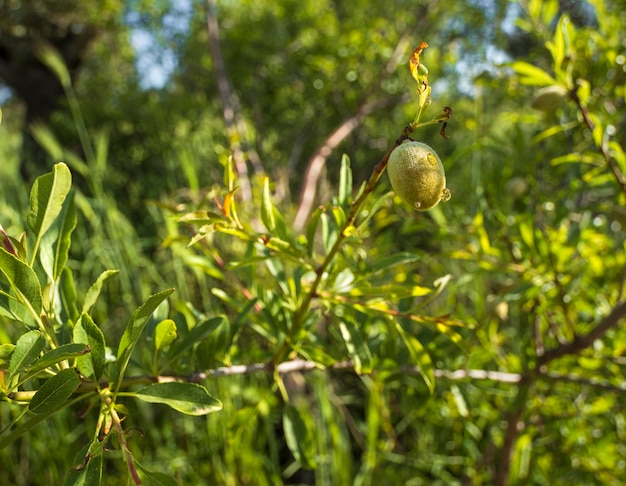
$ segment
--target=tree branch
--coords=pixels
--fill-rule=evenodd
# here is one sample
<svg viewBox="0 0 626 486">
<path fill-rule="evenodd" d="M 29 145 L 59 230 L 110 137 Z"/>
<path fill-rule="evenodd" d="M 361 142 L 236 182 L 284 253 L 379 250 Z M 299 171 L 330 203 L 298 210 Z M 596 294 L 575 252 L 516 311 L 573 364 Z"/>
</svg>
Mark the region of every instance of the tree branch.
<svg viewBox="0 0 626 486">
<path fill-rule="evenodd" d="M 282 374 L 299 371 L 311 371 L 315 369 L 323 369 L 320 365 L 308 360 L 296 359 L 289 361 L 285 361 L 275 366 L 271 363 L 260 363 L 248 365 L 236 365 L 217 368 L 203 372 L 196 373 L 188 377 L 188 381 L 198 382 L 208 379 L 227 376 L 243 375 L 276 371 L 278 374 Z M 522 374 L 475 369 L 461 369 L 452 371 L 439 369 L 435 371 L 435 378 L 451 380 L 460 380 L 467 379 L 486 380 L 504 383 L 519 383 L 523 378 Z M 342 370 L 355 370 L 352 361 L 342 361 L 324 369 Z M 415 366 L 404 366 L 398 370 L 404 373 L 421 374 L 419 368 Z"/>
<path fill-rule="evenodd" d="M 616 326 L 623 317 L 626 316 L 626 300 L 615 307 L 610 314 L 603 319 L 590 331 L 586 334 L 581 336 L 577 336 L 571 341 L 567 343 L 546 351 L 543 355 L 538 358 L 538 362 L 537 369 L 541 372 L 545 372 L 545 368 L 552 360 L 568 355 L 575 354 L 591 346 L 595 340 L 600 339 L 607 331 Z"/>
<path fill-rule="evenodd" d="M 232 86 L 228 78 L 221 50 L 219 39 L 219 26 L 217 18 L 217 0 L 207 0 L 207 28 L 211 53 L 213 59 L 218 85 L 218 89 L 223 111 L 223 117 L 228 135 L 234 163 L 238 174 L 241 194 L 244 201 L 250 201 L 252 197 L 251 186 L 248 177 L 248 170 L 243 150 L 239 141 L 240 135 L 238 132 L 236 120 L 236 114 L 233 102 L 234 98 Z"/>
</svg>

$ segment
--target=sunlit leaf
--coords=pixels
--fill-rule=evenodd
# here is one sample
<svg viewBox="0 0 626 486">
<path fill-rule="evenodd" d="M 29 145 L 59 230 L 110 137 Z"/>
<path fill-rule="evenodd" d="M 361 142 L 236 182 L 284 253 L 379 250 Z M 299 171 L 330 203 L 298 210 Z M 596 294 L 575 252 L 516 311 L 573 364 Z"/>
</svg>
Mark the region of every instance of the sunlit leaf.
<svg viewBox="0 0 626 486">
<path fill-rule="evenodd" d="M 153 295 L 143 304 L 135 310 L 127 324 L 121 339 L 117 354 L 118 370 L 118 386 L 127 366 L 134 348 L 141 336 L 149 318 L 162 301 L 175 291 L 171 288 L 162 291 Z"/>
<path fill-rule="evenodd" d="M 324 249 L 326 253 L 328 253 L 337 239 L 337 228 L 331 223 L 330 218 L 327 213 L 321 213 L 322 233 L 322 240 Z"/>
<path fill-rule="evenodd" d="M 100 328 L 96 325 L 91 317 L 87 314 L 83 314 L 74 328 L 73 338 L 76 343 L 84 343 L 89 345 L 92 352 L 77 359 L 77 366 L 83 375 L 94 378 L 97 382 L 101 377 L 104 371 L 106 356 L 106 347 L 105 338 Z"/>
<path fill-rule="evenodd" d="M 27 216 L 27 223 L 35 238 L 35 245 L 33 253 L 36 253 L 43 235 L 50 227 L 61 211 L 65 200 L 71 187 L 71 174 L 66 164 L 62 163 L 58 163 L 53 166 L 53 171 L 37 178 L 32 187 L 30 195 L 30 210 Z"/>
<path fill-rule="evenodd" d="M 339 328 L 345 344 L 349 356 L 354 366 L 355 372 L 359 374 L 371 372 L 372 366 L 372 354 L 363 335 L 357 325 L 343 320 L 339 322 Z"/>
<path fill-rule="evenodd" d="M 263 181 L 263 189 L 261 205 L 261 218 L 266 228 L 270 232 L 274 232 L 276 228 L 276 223 L 274 217 L 274 213 L 269 186 L 269 178 L 265 177 Z"/>
<path fill-rule="evenodd" d="M 214 223 L 225 222 L 229 221 L 227 217 L 220 213 L 215 212 L 206 210 L 198 210 L 186 214 L 180 217 L 178 221 L 192 224 L 197 225 L 213 224 Z"/>
<path fill-rule="evenodd" d="M 566 38 L 566 24 L 569 20 L 565 14 L 559 20 L 555 29 L 552 41 L 547 42 L 546 46 L 550 51 L 553 57 L 555 74 L 561 71 L 562 64 L 566 56 L 566 48 L 569 48 L 569 39 Z"/>
<path fill-rule="evenodd" d="M 4 275 L 17 296 L 17 300 L 8 297 L 6 307 L 14 311 L 13 316 L 28 325 L 34 321 L 30 320 L 26 321 L 25 314 L 29 314 L 32 319 L 38 318 L 42 309 L 42 293 L 39 280 L 32 268 L 7 251 L 4 247 L 0 247 L 0 273 Z M 18 300 L 25 308 L 22 311 L 15 309 L 15 305 L 19 305 Z"/>
<path fill-rule="evenodd" d="M 557 85 L 558 81 L 544 70 L 526 62 L 519 61 L 511 63 L 511 68 L 521 76 L 520 82 L 527 85 L 537 85 L 542 86 Z"/>
<path fill-rule="evenodd" d="M 31 365 L 28 370 L 28 375 L 33 375 L 40 371 L 50 367 L 62 361 L 83 356 L 88 353 L 89 353 L 90 349 L 86 344 L 69 343 L 60 346 L 47 352 Z"/>
<path fill-rule="evenodd" d="M 164 404 L 182 413 L 189 415 L 199 416 L 218 411 L 222 409 L 222 403 L 217 399 L 211 396 L 208 392 L 205 387 L 194 383 L 171 382 L 169 383 L 156 383 L 143 388 L 137 392 L 130 394 L 146 402 Z"/>
<path fill-rule="evenodd" d="M 119 274 L 119 270 L 106 270 L 102 272 L 96 281 L 86 292 L 84 300 L 82 309 L 82 313 L 89 313 L 97 301 L 100 294 L 105 283 L 111 278 Z"/>
<path fill-rule="evenodd" d="M 350 158 L 345 154 L 343 154 L 341 161 L 339 186 L 338 189 L 338 204 L 344 208 L 348 207 L 352 191 L 352 171 L 350 165 Z"/>
<path fill-rule="evenodd" d="M 173 320 L 169 319 L 165 319 L 157 324 L 155 329 L 154 340 L 156 350 L 160 350 L 168 346 L 176 339 L 177 335 L 177 331 L 176 324 Z"/>
<path fill-rule="evenodd" d="M 55 253 L 53 277 L 55 281 L 59 278 L 67 262 L 72 234 L 77 224 L 77 216 L 74 202 L 74 198 L 71 194 L 68 199 L 68 203 L 63 213 L 59 232 L 58 241 L 55 249 Z"/>
<path fill-rule="evenodd" d="M 405 331 L 397 321 L 395 328 L 408 350 L 412 362 L 418 369 L 431 394 L 434 392 L 435 381 L 434 368 L 431 358 L 427 351 L 419 340 Z"/>
<path fill-rule="evenodd" d="M 71 87 L 71 78 L 62 56 L 54 46 L 46 42 L 39 41 L 36 46 L 36 52 L 39 59 L 48 67 L 53 71 L 57 78 L 65 88 Z"/>
<path fill-rule="evenodd" d="M 32 330 L 24 334 L 18 339 L 10 361 L 9 371 L 12 376 L 19 373 L 28 367 L 37 359 L 44 348 L 46 343 L 45 338 L 41 332 L 36 330 Z"/>
</svg>

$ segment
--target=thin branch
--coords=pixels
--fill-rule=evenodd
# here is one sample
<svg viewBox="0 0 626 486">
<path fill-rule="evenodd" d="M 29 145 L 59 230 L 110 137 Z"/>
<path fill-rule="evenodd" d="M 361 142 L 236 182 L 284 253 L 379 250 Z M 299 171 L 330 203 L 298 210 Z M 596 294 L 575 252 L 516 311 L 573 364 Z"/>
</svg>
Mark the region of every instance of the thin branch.
<svg viewBox="0 0 626 486">
<path fill-rule="evenodd" d="M 299 371 L 311 371 L 315 369 L 325 369 L 321 366 L 311 361 L 299 359 L 285 361 L 275 366 L 271 363 L 260 363 L 248 365 L 236 365 L 217 368 L 203 372 L 196 373 L 188 377 L 188 381 L 196 382 L 219 377 L 274 372 L 281 374 Z M 436 378 L 451 380 L 460 380 L 467 379 L 486 380 L 504 383 L 519 383 L 524 377 L 520 374 L 476 369 L 442 370 L 438 369 L 434 371 Z M 342 361 L 325 368 L 335 370 L 355 370 L 352 361 Z M 398 370 L 404 373 L 421 374 L 419 368 L 415 366 L 404 366 Z M 158 381 L 163 381 L 167 377 L 160 377 Z"/>
<path fill-rule="evenodd" d="M 523 380 L 523 375 L 516 373 L 501 372 L 477 369 L 463 369 L 451 371 L 437 369 L 435 372 L 435 377 L 444 379 L 453 380 L 471 379 L 482 380 L 486 380 L 504 383 L 518 383 Z"/>
<path fill-rule="evenodd" d="M 299 231 L 303 228 L 307 218 L 311 212 L 314 203 L 317 186 L 322 170 L 328 158 L 341 142 L 347 138 L 360 124 L 363 118 L 375 110 L 389 103 L 389 100 L 379 100 L 372 102 L 367 102 L 363 103 L 356 113 L 341 123 L 326 139 L 310 159 L 307 164 L 301 195 L 300 202 L 294 222 L 294 230 Z"/>
</svg>

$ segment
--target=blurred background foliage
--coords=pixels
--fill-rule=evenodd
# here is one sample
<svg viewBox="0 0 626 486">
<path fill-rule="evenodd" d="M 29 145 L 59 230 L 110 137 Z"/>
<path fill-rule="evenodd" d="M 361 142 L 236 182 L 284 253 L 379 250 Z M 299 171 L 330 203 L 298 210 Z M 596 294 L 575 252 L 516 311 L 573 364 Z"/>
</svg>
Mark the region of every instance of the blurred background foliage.
<svg viewBox="0 0 626 486">
<path fill-rule="evenodd" d="M 71 261 L 78 287 L 85 289 L 107 267 L 121 270 L 95 320 L 106 324 L 107 332 L 121 332 L 120 318 L 158 288 L 176 286 L 171 308 L 190 324 L 217 313 L 235 315 L 235 308 L 215 288 L 234 298 L 246 281 L 258 295 L 275 284 L 270 272 L 226 268 L 250 248 L 221 235 L 189 248 L 190 229 L 176 222 L 180 214 L 197 209 L 214 210 L 228 156 L 240 150 L 251 192 L 239 192 L 240 211 L 255 227 L 264 175 L 269 176 L 274 201 L 287 221 L 294 221 L 303 190 L 316 187 L 315 204 L 328 204 L 336 193 L 342 152 L 349 155 L 357 187 L 415 115 L 415 90 L 406 63 L 413 48 L 424 40 L 430 45 L 422 54 L 433 88 L 433 115 L 447 105 L 454 109 L 446 140 L 433 127 L 416 135 L 440 153 L 453 199 L 427 213 L 416 213 L 392 197 L 385 198 L 362 236 L 362 257 L 371 263 L 395 252 L 411 252 L 417 259 L 388 278 L 399 284 L 432 287 L 439 278 L 450 276 L 443 292 L 423 307 L 424 315 L 452 317 L 466 324 L 455 334 L 407 320 L 406 326 L 428 350 L 439 374 L 432 397 L 418 375 L 381 371 L 370 377 L 342 370 L 293 374 L 303 399 L 294 404 L 313 433 L 317 464 L 306 468 L 287 449 L 280 400 L 269 375 L 257 374 L 209 379 L 207 387 L 224 402 L 224 411 L 204 418 L 174 417 L 161 409 L 138 408 L 144 437 L 133 436 L 139 461 L 172 474 L 184 484 L 577 484 L 622 484 L 626 475 L 625 354 L 623 322 L 584 347 L 542 363 L 542 354 L 586 335 L 622 301 L 624 277 L 624 187 L 609 168 L 603 150 L 625 171 L 626 4 L 621 0 L 559 1 L 466 0 L 459 2 L 409 0 L 151 1 L 0 0 L 0 79 L 4 82 L 0 131 L 0 214 L 5 231 L 16 236 L 22 231 L 30 181 L 63 159 L 75 175 L 80 215 Z M 14 484 L 60 484 L 74 457 L 70 444 L 93 428 L 68 413 L 44 424 L 0 454 L 1 468 Z M 594 125 L 586 125 L 582 107 L 570 100 L 543 112 L 530 106 L 540 87 L 527 84 L 511 63 L 523 60 L 554 75 L 555 63 L 548 47 L 563 15 L 567 17 L 567 63 L 575 84 L 567 89 L 589 86 L 585 107 Z M 215 355 L 217 336 L 200 345 L 198 368 L 253 363 L 267 355 L 257 337 L 245 335 L 232 356 Z M 37 56 L 47 42 L 59 51 L 70 74 L 73 88 L 70 94 Z M 215 19 L 225 76 L 220 76 L 206 18 Z M 452 380 L 444 370 L 483 370 L 505 374 Z M 320 176 L 308 180 L 306 171 L 321 153 Z M 0 342 L 11 342 L 17 330 L 2 324 Z M 380 196 L 391 189 L 385 176 L 377 187 Z M 72 96 L 80 105 L 80 118 L 70 109 Z M 93 147 L 93 155 L 81 136 L 81 123 Z M 397 303 L 408 310 L 414 301 Z"/>
</svg>

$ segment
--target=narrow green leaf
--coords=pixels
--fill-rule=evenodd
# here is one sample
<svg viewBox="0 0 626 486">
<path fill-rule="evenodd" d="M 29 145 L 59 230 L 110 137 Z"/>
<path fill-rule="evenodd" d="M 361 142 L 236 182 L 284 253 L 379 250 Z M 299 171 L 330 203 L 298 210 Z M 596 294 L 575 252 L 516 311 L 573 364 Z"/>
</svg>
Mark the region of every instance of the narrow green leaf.
<svg viewBox="0 0 626 486">
<path fill-rule="evenodd" d="M 63 58 L 57 49 L 53 45 L 43 41 L 39 41 L 36 45 L 36 52 L 37 56 L 47 67 L 51 69 L 64 87 L 67 88 L 71 86 L 71 78 Z"/>
<path fill-rule="evenodd" d="M 559 20 L 555 29 L 552 41 L 546 42 L 546 46 L 551 52 L 554 62 L 554 69 L 556 73 L 560 73 L 562 64 L 566 56 L 566 48 L 569 40 L 565 38 L 567 33 L 566 24 L 568 20 L 567 15 L 563 15 Z"/>
<path fill-rule="evenodd" d="M 199 416 L 218 411 L 222 409 L 222 403 L 217 399 L 211 396 L 208 392 L 205 387 L 194 383 L 171 382 L 169 383 L 158 383 L 150 385 L 130 395 L 150 403 L 159 403 L 167 405 L 180 412 L 189 415 Z"/>
<path fill-rule="evenodd" d="M 118 372 L 118 387 L 124 374 L 134 347 L 140 338 L 149 318 L 162 301 L 174 292 L 175 289 L 170 288 L 153 295 L 143 304 L 135 310 L 130 319 L 121 338 L 117 354 Z"/>
<path fill-rule="evenodd" d="M 520 75 L 522 84 L 545 86 L 558 84 L 557 80 L 545 71 L 531 64 L 522 61 L 518 61 L 511 64 L 512 69 Z"/>
<path fill-rule="evenodd" d="M 299 348 L 298 353 L 307 360 L 315 363 L 321 368 L 330 367 L 337 362 L 337 359 L 330 355 L 325 351 L 321 349 L 316 345 L 303 345 Z"/>
<path fill-rule="evenodd" d="M 269 232 L 275 232 L 276 228 L 276 222 L 274 218 L 274 210 L 273 205 L 271 200 L 271 196 L 269 186 L 269 178 L 265 177 L 263 181 L 263 189 L 261 209 L 261 218 L 266 228 Z"/>
<path fill-rule="evenodd" d="M 169 363 L 173 361 L 179 356 L 200 342 L 204 341 L 208 336 L 220 326 L 226 322 L 226 319 L 222 316 L 218 316 L 203 322 L 199 323 L 189 331 L 188 335 L 182 336 L 172 345 L 167 355 Z"/>
<path fill-rule="evenodd" d="M 358 326 L 346 321 L 340 321 L 339 327 L 350 358 L 354 366 L 356 374 L 370 373 L 372 369 L 372 355 L 367 343 Z"/>
<path fill-rule="evenodd" d="M 364 484 L 364 479 L 372 475 L 371 473 L 378 463 L 381 452 L 380 443 L 380 431 L 383 423 L 382 414 L 385 407 L 384 399 L 382 396 L 382 387 L 380 382 L 371 380 L 369 377 L 361 377 L 362 381 L 367 388 L 366 427 L 366 448 L 361 467 L 357 480 L 360 484 Z"/>
<path fill-rule="evenodd" d="M 321 216 L 322 230 L 322 241 L 325 253 L 329 253 L 333 245 L 337 238 L 337 231 L 336 227 L 331 224 L 330 218 L 327 213 L 324 212 Z"/>
<path fill-rule="evenodd" d="M 106 281 L 115 276 L 119 273 L 119 270 L 106 270 L 100 275 L 96 281 L 87 291 L 85 295 L 82 311 L 82 314 L 89 313 L 95 304 L 99 296 Z"/>
<path fill-rule="evenodd" d="M 75 285 L 71 271 L 68 267 L 65 267 L 61 273 L 59 289 L 59 295 L 62 302 L 62 307 L 65 311 L 68 317 L 62 316 L 62 318 L 75 322 L 78 320 L 80 315 L 78 310 L 77 303 L 78 298 Z"/>
<path fill-rule="evenodd" d="M 61 144 L 51 129 L 42 123 L 39 122 L 35 122 L 30 125 L 30 131 L 37 144 L 44 149 L 44 150 L 52 160 L 60 160 L 64 158 L 64 152 Z"/>
<path fill-rule="evenodd" d="M 320 219 L 321 216 L 324 211 L 324 207 L 317 207 L 312 213 L 306 226 L 306 230 L 307 248 L 309 257 L 312 257 L 314 252 L 315 246 L 315 237 Z"/>
<path fill-rule="evenodd" d="M 64 202 L 71 188 L 71 174 L 66 164 L 62 163 L 58 163 L 53 166 L 53 171 L 37 178 L 34 183 L 30 195 L 30 210 L 27 216 L 27 223 L 35 238 L 35 245 L 33 251 L 33 261 L 37 253 L 42 236 L 46 233 L 61 211 Z"/>
<path fill-rule="evenodd" d="M 297 251 L 293 244 L 287 241 L 281 239 L 273 236 L 264 241 L 264 246 L 268 248 L 277 252 L 284 253 L 288 254 L 297 258 L 300 256 Z"/>
<path fill-rule="evenodd" d="M 345 212 L 343 207 L 335 206 L 334 205 L 331 209 L 331 214 L 333 215 L 335 222 L 336 227 L 338 228 L 343 227 L 347 217 L 346 212 Z"/>
<path fill-rule="evenodd" d="M 67 368 L 62 370 L 44 383 L 34 395 L 28 407 L 31 412 L 38 414 L 44 414 L 52 412 L 62 407 L 67 400 L 80 385 L 80 380 L 79 376 L 73 368 Z"/>
<path fill-rule="evenodd" d="M 292 233 L 285 221 L 282 213 L 277 207 L 273 206 L 273 216 L 275 223 L 275 234 L 281 239 L 290 241 L 294 245 L 293 241 L 295 241 Z"/>
<path fill-rule="evenodd" d="M 0 246 L 0 271 L 7 279 L 10 285 L 17 295 L 20 302 L 26 307 L 33 318 L 38 318 L 41 312 L 42 306 L 42 293 L 39 280 L 33 269 Z"/>
<path fill-rule="evenodd" d="M 338 204 L 346 209 L 350 202 L 353 184 L 351 166 L 350 159 L 347 154 L 343 154 L 341 161 L 340 176 L 338 192 Z"/>
<path fill-rule="evenodd" d="M 314 469 L 316 465 L 315 460 L 315 440 L 311 428 L 307 427 L 299 411 L 294 406 L 287 404 L 284 409 L 283 416 L 283 427 L 287 444 L 294 458 L 306 469 Z"/>
<path fill-rule="evenodd" d="M 406 252 L 399 252 L 391 255 L 383 256 L 375 261 L 372 266 L 368 269 L 368 273 L 373 274 L 381 272 L 388 272 L 395 267 L 401 265 L 407 265 L 416 262 L 420 260 L 420 256 L 414 253 Z"/>
<path fill-rule="evenodd" d="M 349 268 L 345 268 L 338 273 L 334 278 L 331 289 L 333 293 L 349 293 L 353 289 L 355 285 L 356 277 L 353 272 Z"/>
<path fill-rule="evenodd" d="M 32 376 L 40 371 L 60 362 L 69 359 L 83 356 L 89 352 L 89 348 L 86 344 L 68 343 L 47 352 L 36 361 L 32 365 L 28 370 L 28 375 Z"/>
<path fill-rule="evenodd" d="M 224 215 L 220 213 L 213 212 L 205 210 L 200 210 L 188 213 L 179 218 L 178 221 L 196 225 L 202 225 L 218 223 L 223 223 L 228 222 L 228 218 Z"/>
<path fill-rule="evenodd" d="M 150 486 L 178 486 L 179 483 L 173 478 L 164 473 L 158 472 L 150 472 L 144 470 L 144 472 L 148 481 L 147 484 Z"/>
<path fill-rule="evenodd" d="M 12 321 L 23 323 L 28 328 L 36 328 L 37 324 L 33 317 L 32 313 L 18 300 L 13 296 L 4 292 L 0 287 L 0 317 L 4 317 Z"/>
<path fill-rule="evenodd" d="M 53 277 L 55 281 L 59 278 L 67 262 L 71 243 L 71 236 L 77 225 L 77 216 L 73 194 L 69 194 L 68 203 L 65 207 L 60 228 L 55 254 L 54 268 Z"/>
<path fill-rule="evenodd" d="M 24 370 L 32 364 L 37 359 L 44 348 L 46 343 L 45 338 L 41 332 L 36 330 L 32 330 L 22 335 L 18 340 L 15 348 L 12 354 L 10 362 L 9 371 L 10 375 L 14 375 Z"/>
<path fill-rule="evenodd" d="M 60 275 L 67 261 L 71 240 L 71 235 L 75 228 L 77 220 L 73 194 L 71 192 L 65 205 L 64 204 L 60 215 L 54 222 L 50 230 L 43 235 L 40 247 L 40 260 L 46 274 L 52 281 L 56 282 Z"/>
<path fill-rule="evenodd" d="M 103 456 L 104 455 L 100 454 L 95 456 L 90 457 L 86 467 L 85 482 L 85 486 L 99 485 L 101 483 L 103 475 Z"/>
<path fill-rule="evenodd" d="M 92 352 L 77 359 L 77 367 L 84 376 L 89 377 L 93 377 L 97 382 L 103 374 L 106 360 L 106 347 L 105 338 L 100 328 L 96 325 L 91 317 L 87 314 L 83 314 L 74 328 L 73 339 L 75 343 L 89 344 Z"/>
<path fill-rule="evenodd" d="M 233 236 L 239 238 L 243 241 L 249 241 L 256 240 L 257 238 L 242 230 L 238 228 L 234 228 L 218 226 L 215 227 L 215 231 Z"/>
<path fill-rule="evenodd" d="M 168 346 L 176 339 L 177 335 L 177 329 L 176 324 L 173 320 L 169 319 L 165 319 L 157 324 L 154 335 L 155 349 L 160 350 Z"/>
<path fill-rule="evenodd" d="M 431 394 L 434 392 L 435 381 L 434 368 L 432 361 L 428 353 L 419 340 L 406 332 L 397 321 L 396 323 L 396 329 L 408 350 L 414 365 L 416 365 L 421 375 Z"/>
</svg>

